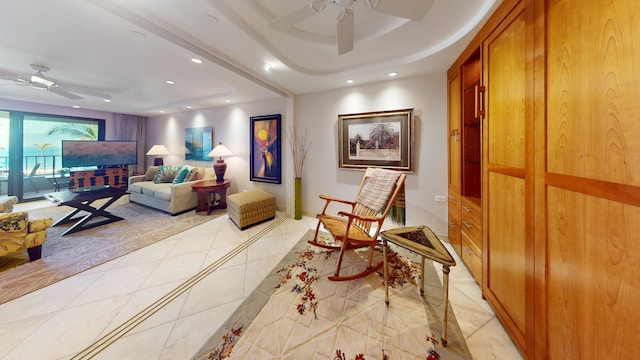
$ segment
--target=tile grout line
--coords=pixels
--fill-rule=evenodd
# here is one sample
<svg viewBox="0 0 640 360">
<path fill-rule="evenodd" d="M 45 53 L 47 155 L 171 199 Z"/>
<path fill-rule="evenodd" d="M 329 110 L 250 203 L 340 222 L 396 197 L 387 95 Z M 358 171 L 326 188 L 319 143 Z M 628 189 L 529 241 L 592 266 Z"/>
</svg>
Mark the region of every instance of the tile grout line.
<svg viewBox="0 0 640 360">
<path fill-rule="evenodd" d="M 285 214 L 278 217 L 274 222 L 222 257 L 214 262 L 210 265 L 196 274 L 140 312 L 91 344 L 71 358 L 71 360 L 80 359 L 88 359 L 92 358 L 104 350 L 137 326 L 174 300 L 223 265 L 282 223 L 290 218 L 289 214 Z"/>
</svg>

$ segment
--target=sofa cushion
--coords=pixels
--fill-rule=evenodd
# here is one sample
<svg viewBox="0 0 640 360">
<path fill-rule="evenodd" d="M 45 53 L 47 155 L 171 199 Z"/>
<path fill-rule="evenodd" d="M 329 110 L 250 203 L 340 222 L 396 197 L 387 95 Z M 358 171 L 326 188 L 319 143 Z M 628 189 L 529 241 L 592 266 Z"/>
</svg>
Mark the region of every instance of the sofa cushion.
<svg viewBox="0 0 640 360">
<path fill-rule="evenodd" d="M 158 171 L 154 179 L 154 183 L 158 184 L 159 183 L 172 183 L 174 179 L 179 172 L 182 166 L 164 166 L 164 165 L 159 167 Z"/>
<path fill-rule="evenodd" d="M 160 166 L 149 166 L 145 174 L 144 181 L 153 181 L 158 171 L 159 167 Z"/>
<path fill-rule="evenodd" d="M 186 176 L 184 180 L 184 182 L 195 181 L 200 179 L 200 169 L 198 168 L 191 168 Z"/>
<path fill-rule="evenodd" d="M 171 199 L 171 187 L 159 187 L 161 188 L 156 188 L 156 189 L 153 194 L 153 197 L 156 198 L 166 201 L 170 201 Z"/>
<path fill-rule="evenodd" d="M 190 168 L 186 167 L 186 166 L 182 168 L 176 176 L 173 181 L 173 184 L 178 184 L 182 183 L 186 181 L 186 176 L 189 174 L 190 170 Z"/>
<path fill-rule="evenodd" d="M 162 189 L 169 189 L 169 192 L 172 185 L 171 183 L 158 183 L 158 184 L 151 182 L 144 182 L 141 186 L 141 193 L 145 195 L 151 196 L 153 197 L 156 191 L 158 191 Z"/>
</svg>

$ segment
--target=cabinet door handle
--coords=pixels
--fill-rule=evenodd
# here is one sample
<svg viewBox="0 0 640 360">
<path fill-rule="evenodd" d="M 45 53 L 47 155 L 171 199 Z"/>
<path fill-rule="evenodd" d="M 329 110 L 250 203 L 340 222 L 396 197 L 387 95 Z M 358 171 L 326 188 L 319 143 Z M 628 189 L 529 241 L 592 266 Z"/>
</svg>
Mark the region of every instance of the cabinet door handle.
<svg viewBox="0 0 640 360">
<path fill-rule="evenodd" d="M 471 224 L 463 220 L 463 222 L 462 220 L 463 225 L 469 229 L 471 229 L 474 227 Z"/>
<path fill-rule="evenodd" d="M 455 224 L 453 222 L 449 222 L 449 226 L 452 228 L 455 228 Z"/>
<path fill-rule="evenodd" d="M 483 93 L 485 92 L 485 88 L 486 87 L 477 85 L 474 87 L 475 107 L 475 118 L 477 118 L 484 115 L 485 114 L 483 100 L 484 100 Z"/>
<path fill-rule="evenodd" d="M 474 255 L 473 253 L 468 247 L 464 246 L 463 249 L 467 254 L 468 256 L 473 257 Z"/>
<path fill-rule="evenodd" d="M 468 207 L 463 205 L 462 208 L 466 211 L 470 213 L 472 212 L 471 208 Z"/>
</svg>

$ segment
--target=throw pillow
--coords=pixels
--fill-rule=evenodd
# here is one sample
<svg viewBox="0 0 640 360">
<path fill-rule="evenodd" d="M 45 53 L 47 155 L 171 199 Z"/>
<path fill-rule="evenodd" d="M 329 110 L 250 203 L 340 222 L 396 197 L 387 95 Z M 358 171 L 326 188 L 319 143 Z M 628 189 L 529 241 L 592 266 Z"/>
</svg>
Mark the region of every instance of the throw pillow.
<svg viewBox="0 0 640 360">
<path fill-rule="evenodd" d="M 182 167 L 180 166 L 166 166 L 162 165 L 164 166 L 160 166 L 154 179 L 154 183 L 172 183 L 174 179 Z"/>
<path fill-rule="evenodd" d="M 196 180 L 200 179 L 198 177 L 198 173 L 199 169 L 197 168 L 193 168 L 191 169 L 190 169 L 184 180 L 184 182 L 187 182 Z"/>
<path fill-rule="evenodd" d="M 149 166 L 145 174 L 144 181 L 153 181 L 156 175 L 159 168 L 159 166 Z"/>
<path fill-rule="evenodd" d="M 185 182 L 185 179 L 189 172 L 190 171 L 189 168 L 185 167 L 183 167 L 176 176 L 173 180 L 173 184 L 179 184 Z"/>
</svg>

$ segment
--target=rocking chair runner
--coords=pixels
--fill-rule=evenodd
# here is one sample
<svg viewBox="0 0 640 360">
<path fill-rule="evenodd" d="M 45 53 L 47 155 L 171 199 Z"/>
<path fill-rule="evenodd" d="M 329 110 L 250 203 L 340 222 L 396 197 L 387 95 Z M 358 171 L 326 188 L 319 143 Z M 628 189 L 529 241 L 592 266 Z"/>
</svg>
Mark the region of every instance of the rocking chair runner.
<svg viewBox="0 0 640 360">
<path fill-rule="evenodd" d="M 404 211 L 404 182 L 407 175 L 395 171 L 376 168 L 368 168 L 362 181 L 355 201 L 344 200 L 320 194 L 320 198 L 326 201 L 322 213 L 317 215 L 318 221 L 314 238 L 309 243 L 320 247 L 334 249 L 341 248 L 334 277 L 330 275 L 329 280 L 338 281 L 352 280 L 371 274 L 383 265 L 383 261 L 377 264 L 372 264 L 376 245 L 378 241 L 378 235 L 385 219 L 394 205 L 394 200 L 402 200 L 400 211 Z M 345 250 L 369 246 L 369 254 L 367 268 L 362 272 L 341 277 L 340 270 Z M 341 242 L 340 246 L 334 246 L 323 243 L 317 241 L 320 225 L 327 229 L 336 241 Z M 332 201 L 351 206 L 351 212 L 339 211 L 336 216 L 328 215 L 327 210 Z M 371 226 L 376 224 L 372 234 Z"/>
</svg>

